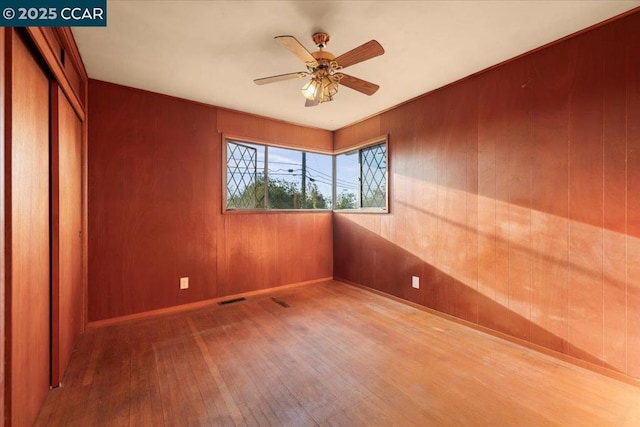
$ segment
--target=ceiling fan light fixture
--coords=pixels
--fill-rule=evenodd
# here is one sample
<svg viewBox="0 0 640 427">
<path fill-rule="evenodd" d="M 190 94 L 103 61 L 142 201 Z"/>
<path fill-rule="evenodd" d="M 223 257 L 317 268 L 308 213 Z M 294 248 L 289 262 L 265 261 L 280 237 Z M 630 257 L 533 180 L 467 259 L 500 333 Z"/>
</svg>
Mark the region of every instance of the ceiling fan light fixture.
<svg viewBox="0 0 640 427">
<path fill-rule="evenodd" d="M 343 73 L 342 70 L 347 67 L 384 54 L 384 49 L 377 41 L 372 40 L 336 57 L 331 53 L 324 50 L 329 40 L 328 34 L 320 32 L 313 35 L 313 39 L 319 50 L 313 53 L 309 51 L 294 37 L 289 35 L 277 36 L 275 40 L 291 51 L 296 56 L 305 63 L 308 70 L 272 76 L 253 80 L 258 85 L 311 76 L 311 78 L 301 89 L 302 95 L 306 98 L 305 107 L 316 106 L 321 103 L 332 101 L 341 84 L 349 88 L 367 95 L 372 95 L 378 90 L 379 86 L 361 79 Z"/>
<path fill-rule="evenodd" d="M 332 76 L 325 76 L 322 80 L 322 92 L 323 90 L 321 102 L 326 102 L 332 100 L 334 95 L 338 93 L 338 80 Z"/>
<path fill-rule="evenodd" d="M 321 77 L 317 76 L 314 77 L 310 80 L 301 88 L 301 92 L 305 98 L 312 101 L 317 99 L 320 103 L 325 102 L 332 101 L 333 97 L 338 91 L 338 79 L 335 77 L 330 75 L 326 75 Z"/>
<path fill-rule="evenodd" d="M 304 97 L 309 100 L 314 100 L 316 97 L 319 90 L 322 90 L 322 86 L 320 82 L 315 78 L 313 78 L 302 87 L 301 91 Z"/>
</svg>

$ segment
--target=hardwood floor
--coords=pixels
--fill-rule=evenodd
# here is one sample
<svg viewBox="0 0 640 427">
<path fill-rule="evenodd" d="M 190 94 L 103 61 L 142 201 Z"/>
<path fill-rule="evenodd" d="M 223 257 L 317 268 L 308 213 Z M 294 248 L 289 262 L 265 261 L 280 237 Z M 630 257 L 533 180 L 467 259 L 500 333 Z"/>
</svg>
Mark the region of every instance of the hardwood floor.
<svg viewBox="0 0 640 427">
<path fill-rule="evenodd" d="M 601 426 L 640 425 L 640 389 L 502 340 L 365 290 L 333 281 L 279 291 L 221 307 L 215 306 L 185 313 L 88 330 L 79 341 L 60 388 L 50 392 L 35 425 L 128 425 L 135 426 L 168 425 L 457 425 L 514 425 L 531 426 L 560 425 Z M 288 309 L 272 300 L 272 296 L 289 305 Z"/>
</svg>

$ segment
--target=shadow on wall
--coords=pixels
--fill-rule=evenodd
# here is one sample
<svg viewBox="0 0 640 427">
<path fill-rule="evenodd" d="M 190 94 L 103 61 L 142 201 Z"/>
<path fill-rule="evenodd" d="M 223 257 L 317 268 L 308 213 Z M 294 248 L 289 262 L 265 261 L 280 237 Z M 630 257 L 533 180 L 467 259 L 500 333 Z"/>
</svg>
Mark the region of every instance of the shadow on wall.
<svg viewBox="0 0 640 427">
<path fill-rule="evenodd" d="M 335 214 L 334 219 L 334 235 L 335 277 L 364 285 L 507 334 L 618 372 L 627 373 L 624 366 L 608 363 L 600 352 L 580 347 L 568 335 L 570 315 L 567 303 L 567 285 L 559 278 L 553 278 L 553 272 L 567 268 L 563 261 L 554 258 L 553 253 L 534 253 L 528 248 L 510 248 L 524 256 L 534 257 L 541 268 L 547 270 L 548 285 L 538 289 L 532 288 L 532 278 L 525 279 L 526 284 L 518 289 L 501 289 L 499 281 L 491 282 L 490 276 L 495 276 L 495 268 L 488 274 L 482 272 L 480 264 L 482 239 L 494 239 L 498 246 L 501 239 L 454 223 L 449 224 L 464 234 L 466 243 L 477 241 L 475 246 L 461 245 L 461 250 L 447 255 L 434 246 L 427 249 L 424 256 L 420 256 L 392 241 L 389 236 L 407 232 L 404 244 L 409 240 L 420 241 L 421 237 L 404 228 L 407 223 L 389 215 L 357 215 Z M 508 271 L 508 253 L 506 274 L 515 282 L 515 274 L 532 275 L 532 267 L 524 272 Z M 411 275 L 420 276 L 420 289 L 412 289 Z M 442 229 L 454 242 L 457 238 L 455 230 Z M 624 331 L 613 331 L 621 343 L 625 342 Z M 436 217 L 433 213 L 418 210 L 418 214 Z M 602 336 L 601 331 L 595 331 L 594 337 Z M 588 275 L 590 271 L 582 269 L 582 274 Z M 456 272 L 451 271 L 451 265 L 456 265 Z"/>
</svg>

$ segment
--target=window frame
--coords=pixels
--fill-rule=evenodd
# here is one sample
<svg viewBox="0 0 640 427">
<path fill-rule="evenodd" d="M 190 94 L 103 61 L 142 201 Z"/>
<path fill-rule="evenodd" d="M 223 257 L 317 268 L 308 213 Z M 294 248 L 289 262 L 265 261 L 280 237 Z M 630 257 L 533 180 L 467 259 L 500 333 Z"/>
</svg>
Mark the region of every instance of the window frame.
<svg viewBox="0 0 640 427">
<path fill-rule="evenodd" d="M 265 176 L 268 180 L 269 147 L 332 156 L 332 174 L 335 174 L 335 157 L 332 151 L 328 151 L 320 149 L 311 149 L 304 147 L 292 145 L 280 144 L 258 139 L 230 134 L 222 134 L 221 154 L 221 170 L 222 214 L 278 213 L 324 213 L 333 211 L 335 184 L 335 175 L 332 176 L 331 195 L 331 208 L 319 209 L 306 208 L 302 209 L 274 209 L 268 207 L 268 186 L 265 186 L 265 208 L 234 208 L 228 209 L 227 188 L 228 171 L 227 158 L 227 148 L 228 142 L 243 144 L 258 145 L 265 148 L 264 166 Z"/>
<path fill-rule="evenodd" d="M 334 183 L 333 188 L 333 196 L 334 198 L 332 211 L 339 213 L 355 213 L 378 214 L 386 214 L 390 213 L 390 196 L 389 192 L 390 186 L 390 169 L 389 140 L 388 133 L 365 141 L 360 143 L 339 149 L 333 152 L 334 159 L 333 160 L 334 169 L 333 174 Z M 354 209 L 339 209 L 335 208 L 337 195 L 336 193 L 337 165 L 337 157 L 342 154 L 358 152 L 358 157 L 361 158 L 361 150 L 378 145 L 385 144 L 385 158 L 386 162 L 385 179 L 385 196 L 386 202 L 384 208 L 362 207 L 362 203 L 361 196 L 359 196 L 359 207 Z M 362 194 L 362 184 L 361 177 L 359 177 L 359 193 Z"/>
</svg>

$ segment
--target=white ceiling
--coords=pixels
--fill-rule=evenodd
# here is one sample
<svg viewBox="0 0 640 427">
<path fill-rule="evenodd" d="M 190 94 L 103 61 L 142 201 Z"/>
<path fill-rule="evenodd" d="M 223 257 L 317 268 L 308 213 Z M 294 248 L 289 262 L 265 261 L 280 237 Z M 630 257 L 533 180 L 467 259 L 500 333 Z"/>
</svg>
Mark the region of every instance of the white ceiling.
<svg viewBox="0 0 640 427">
<path fill-rule="evenodd" d="M 109 0 L 107 6 L 107 27 L 77 27 L 73 31 L 89 75 L 93 78 L 315 127 L 334 130 L 594 24 L 640 5 L 640 0 L 534 1 L 159 1 Z M 369 97 L 342 86 L 332 102 L 305 108 L 300 89 L 305 80 L 292 80 L 260 86 L 254 84 L 252 79 L 303 70 L 305 65 L 272 38 L 279 35 L 293 35 L 311 51 L 316 50 L 310 35 L 319 30 L 329 33 L 331 40 L 326 50 L 337 56 L 372 39 L 379 41 L 386 51 L 383 56 L 349 67 L 344 72 L 380 85 L 379 92 Z"/>
</svg>

